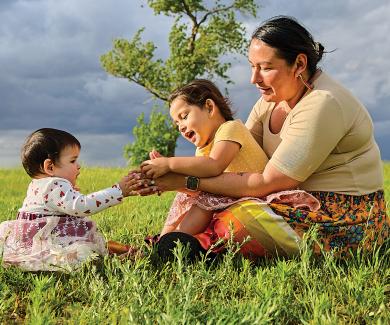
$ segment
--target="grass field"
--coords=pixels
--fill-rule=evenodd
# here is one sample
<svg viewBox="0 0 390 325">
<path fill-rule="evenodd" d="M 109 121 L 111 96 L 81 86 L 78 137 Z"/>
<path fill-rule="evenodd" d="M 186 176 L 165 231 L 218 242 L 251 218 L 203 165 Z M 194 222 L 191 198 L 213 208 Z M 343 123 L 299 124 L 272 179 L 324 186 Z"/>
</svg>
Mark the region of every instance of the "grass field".
<svg viewBox="0 0 390 325">
<path fill-rule="evenodd" d="M 40 324 L 243 324 L 390 324 L 390 248 L 387 246 L 368 254 L 360 254 L 346 261 L 338 261 L 329 254 L 317 259 L 305 247 L 300 257 L 290 260 L 277 259 L 261 261 L 255 265 L 234 254 L 234 248 L 217 263 L 198 262 L 192 265 L 183 264 L 182 252 L 178 250 L 176 261 L 163 265 L 152 254 L 135 262 L 122 262 L 115 258 L 107 258 L 96 264 L 86 264 L 79 272 L 71 274 L 41 273 L 26 273 L 14 268 L 0 268 L 0 322 L 6 324 L 15 323 Z M 93 217 L 107 238 L 136 245 L 142 244 L 145 235 L 158 233 L 173 196 L 171 192 L 158 197 L 130 197 L 121 205 L 102 212 Z M 22 169 L 0 169 L 0 221 L 14 218 L 23 200 L 29 180 Z M 84 194 L 110 185 L 126 173 L 124 169 L 92 168 L 83 168 L 78 182 Z M 384 164 L 386 197 L 390 199 L 390 164 Z"/>
</svg>

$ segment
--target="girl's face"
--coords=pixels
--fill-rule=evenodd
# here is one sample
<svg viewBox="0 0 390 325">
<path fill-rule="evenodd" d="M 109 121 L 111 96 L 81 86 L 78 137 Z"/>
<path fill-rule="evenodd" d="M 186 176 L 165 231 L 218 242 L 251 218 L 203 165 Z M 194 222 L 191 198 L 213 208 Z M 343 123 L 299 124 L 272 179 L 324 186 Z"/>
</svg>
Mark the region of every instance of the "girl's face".
<svg viewBox="0 0 390 325">
<path fill-rule="evenodd" d="M 278 103 L 282 101 L 287 101 L 290 107 L 294 107 L 297 94 L 299 94 L 302 86 L 299 81 L 296 75 L 297 73 L 296 65 L 289 66 L 285 60 L 278 57 L 275 49 L 260 40 L 253 39 L 249 47 L 248 58 L 252 68 L 251 79 L 251 83 L 255 85 L 259 90 L 264 100 L 268 102 L 274 102 Z"/>
<path fill-rule="evenodd" d="M 211 114 L 207 108 L 202 108 L 196 105 L 190 105 L 180 97 L 176 97 L 171 104 L 170 109 L 170 114 L 174 122 L 178 127 L 178 129 L 183 137 L 199 148 L 203 147 L 209 143 L 214 133 L 213 127 L 211 121 Z"/>
<path fill-rule="evenodd" d="M 80 148 L 77 146 L 66 146 L 60 153 L 59 161 L 53 165 L 53 175 L 56 177 L 60 177 L 66 179 L 71 182 L 74 187 L 76 184 L 76 180 L 80 172 L 80 166 L 77 160 L 79 156 L 80 152 Z"/>
</svg>

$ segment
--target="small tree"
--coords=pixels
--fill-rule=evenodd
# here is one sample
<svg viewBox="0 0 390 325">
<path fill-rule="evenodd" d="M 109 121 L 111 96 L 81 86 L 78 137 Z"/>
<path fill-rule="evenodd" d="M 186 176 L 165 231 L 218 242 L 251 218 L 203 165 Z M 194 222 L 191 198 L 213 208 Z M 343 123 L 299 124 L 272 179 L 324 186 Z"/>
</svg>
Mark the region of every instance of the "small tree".
<svg viewBox="0 0 390 325">
<path fill-rule="evenodd" d="M 244 54 L 247 47 L 244 25 L 236 20 L 237 12 L 255 17 L 258 6 L 254 0 L 234 0 L 227 4 L 220 0 L 214 1 L 212 7 L 208 8 L 203 0 L 147 0 L 148 5 L 153 9 L 155 14 L 163 14 L 174 18 L 174 22 L 169 35 L 170 54 L 167 60 L 156 59 L 154 52 L 156 47 L 152 41 L 142 43 L 141 36 L 143 29 L 138 30 L 132 40 L 120 39 L 114 40 L 113 49 L 101 57 L 101 61 L 105 70 L 115 76 L 125 78 L 143 87 L 156 98 L 166 102 L 171 91 L 176 88 L 196 78 L 203 77 L 212 79 L 219 77 L 228 83 L 232 82 L 226 73 L 232 63 L 221 61 L 221 57 L 230 52 Z M 173 125 L 167 122 L 167 116 L 165 120 L 159 119 L 157 124 L 164 128 L 164 125 L 169 125 L 172 136 L 160 142 L 168 141 L 170 144 L 163 144 L 164 150 L 160 147 L 155 148 L 165 155 L 173 155 L 178 134 Z M 152 135 L 146 134 L 135 139 L 141 143 L 133 146 L 138 147 Z M 127 152 L 132 155 L 139 154 L 130 148 L 129 146 Z M 141 161 L 148 157 L 139 157 L 131 160 L 135 162 Z M 138 122 L 145 123 L 143 117 Z"/>
<path fill-rule="evenodd" d="M 167 119 L 167 115 L 154 108 L 151 113 L 149 118 L 149 122 L 145 122 L 144 112 L 140 114 L 137 119 L 137 126 L 134 127 L 133 132 L 135 140 L 134 142 L 126 145 L 124 149 L 124 156 L 129 159 L 131 165 L 138 165 L 144 160 L 149 158 L 148 153 L 154 149 L 158 150 L 161 153 L 168 154 L 166 153 L 174 152 L 178 132 L 172 128 L 172 122 Z"/>
</svg>

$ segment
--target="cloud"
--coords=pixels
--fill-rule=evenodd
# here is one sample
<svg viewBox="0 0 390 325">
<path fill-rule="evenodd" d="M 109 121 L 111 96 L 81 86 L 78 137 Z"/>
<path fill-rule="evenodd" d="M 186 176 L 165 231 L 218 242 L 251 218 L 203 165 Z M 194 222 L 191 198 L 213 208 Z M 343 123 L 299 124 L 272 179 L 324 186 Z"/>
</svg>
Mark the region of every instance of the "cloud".
<svg viewBox="0 0 390 325">
<path fill-rule="evenodd" d="M 390 120 L 385 120 L 383 121 L 379 121 L 374 123 L 376 137 L 381 137 L 390 136 Z"/>
<path fill-rule="evenodd" d="M 144 0 L 82 0 L 1 0 L 0 5 L 0 65 L 2 70 L 0 76 L 0 155 L 2 161 L 18 161 L 18 150 L 12 151 L 32 131 L 41 127 L 61 128 L 84 137 L 86 143 L 98 143 L 107 138 L 107 147 L 119 148 L 107 151 L 102 157 L 99 147 L 91 145 L 86 156 L 89 164 L 114 164 L 123 159 L 121 148 L 129 140 L 136 118 L 140 112 L 149 112 L 153 104 L 151 97 L 142 87 L 107 74 L 100 65 L 100 56 L 112 49 L 112 40 L 121 37 L 130 39 L 139 28 L 144 27 L 143 40 L 154 42 L 157 47 L 156 55 L 164 59 L 168 54 L 168 35 L 173 17 L 155 16 Z M 385 41 L 390 33 L 390 3 L 386 0 L 355 0 L 314 2 L 310 0 L 300 0 L 298 4 L 288 0 L 263 0 L 257 19 L 244 18 L 248 36 L 263 20 L 279 14 L 292 15 L 299 19 L 328 50 L 337 50 L 326 54 L 322 63 L 323 68 L 353 92 L 368 108 L 378 129 L 377 138 L 386 158 L 390 160 L 390 150 L 386 150 L 389 134 L 384 131 L 390 118 L 389 102 L 390 96 L 390 44 Z M 249 83 L 250 73 L 246 57 L 236 55 L 229 73 L 235 84 L 227 86 L 238 117 L 245 121 L 247 115 L 258 98 L 258 91 Z M 193 147 L 184 141 L 179 141 L 177 152 L 193 154 Z M 221 88 L 227 87 L 221 80 L 218 84 Z"/>
<path fill-rule="evenodd" d="M 123 148 L 128 142 L 133 140 L 133 138 L 125 134 L 115 134 L 111 133 L 99 134 L 81 133 L 75 135 L 79 140 L 82 146 L 80 154 L 80 162 L 85 165 L 106 166 L 123 167 L 127 165 L 127 161 L 123 156 Z"/>
<path fill-rule="evenodd" d="M 80 162 L 85 165 L 110 166 L 114 166 L 121 167 L 126 166 L 127 162 L 123 156 L 123 146 L 133 139 L 130 136 L 125 134 L 116 134 L 112 133 L 98 134 L 75 133 L 76 138 L 80 141 L 82 147 L 80 155 Z M 32 131 L 20 130 L 12 130 L 10 131 L 0 131 L 0 152 L 2 153 L 0 161 L 0 168 L 16 166 L 21 166 L 20 157 L 20 150 L 25 140 Z"/>
<path fill-rule="evenodd" d="M 128 80 L 105 75 L 106 76 L 98 75 L 95 77 L 86 79 L 83 86 L 86 94 L 92 98 L 99 101 L 103 101 L 111 103 L 122 103 L 126 102 L 133 103 L 137 106 L 142 106 L 144 103 L 149 102 L 150 96 L 144 91 L 142 87 L 137 85 L 131 84 Z"/>
<path fill-rule="evenodd" d="M 0 168 L 17 166 L 21 166 L 20 157 L 20 150 L 25 138 L 29 135 L 29 132 L 25 130 L 14 130 L 10 131 L 0 131 L 0 151 L 1 155 L 0 164 Z"/>
</svg>

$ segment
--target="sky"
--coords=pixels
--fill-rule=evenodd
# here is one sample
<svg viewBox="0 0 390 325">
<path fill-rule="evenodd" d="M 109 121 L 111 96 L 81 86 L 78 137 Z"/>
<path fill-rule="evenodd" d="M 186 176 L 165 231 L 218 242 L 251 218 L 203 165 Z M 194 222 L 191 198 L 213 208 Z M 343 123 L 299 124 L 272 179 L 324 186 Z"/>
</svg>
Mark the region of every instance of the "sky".
<svg viewBox="0 0 390 325">
<path fill-rule="evenodd" d="M 144 27 L 143 41 L 153 41 L 157 47 L 156 54 L 162 58 L 168 55 L 167 38 L 173 19 L 165 16 L 155 16 L 144 0 L 0 0 L 0 167 L 20 166 L 20 148 L 25 138 L 33 131 L 42 127 L 52 127 L 66 130 L 76 136 L 82 144 L 81 162 L 89 166 L 126 166 L 126 161 L 123 155 L 123 146 L 132 140 L 132 132 L 137 116 L 142 112 L 148 113 L 153 105 L 153 99 L 143 88 L 126 80 L 110 76 L 101 66 L 99 57 L 112 49 L 113 40 L 117 38 L 131 39 L 139 28 Z M 375 136 L 381 150 L 383 160 L 390 160 L 390 0 L 331 0 L 323 1 L 301 0 L 258 0 L 261 7 L 256 18 L 240 17 L 246 28 L 248 36 L 263 21 L 271 17 L 282 14 L 296 17 L 328 51 L 336 50 L 326 54 L 320 66 L 354 93 L 370 112 L 375 126 Z M 259 93 L 250 82 L 250 69 L 246 56 L 235 56 L 230 58 L 234 66 L 228 72 L 235 84 L 228 86 L 229 96 L 237 113 L 237 117 L 245 121 L 250 110 L 259 97 Z M 177 155 L 193 155 L 193 146 L 180 139 L 176 151 Z M 222 88 L 227 87 L 222 83 L 217 84 Z"/>
</svg>

